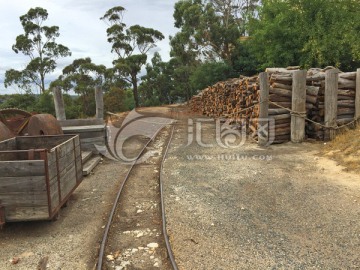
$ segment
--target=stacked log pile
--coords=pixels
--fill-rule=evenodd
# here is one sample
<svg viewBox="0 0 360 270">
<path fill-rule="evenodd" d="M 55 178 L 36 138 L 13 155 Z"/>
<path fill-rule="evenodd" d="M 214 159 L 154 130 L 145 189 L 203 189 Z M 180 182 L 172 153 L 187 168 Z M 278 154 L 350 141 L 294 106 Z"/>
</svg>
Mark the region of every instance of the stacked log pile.
<svg viewBox="0 0 360 270">
<path fill-rule="evenodd" d="M 357 72 L 339 73 L 338 90 L 338 98 L 337 125 L 340 126 L 350 123 L 354 120 L 355 110 L 356 75 Z M 317 123 L 324 125 L 325 107 L 325 71 L 333 67 L 329 67 L 324 69 L 311 69 L 308 71 L 307 82 L 308 88 L 310 87 L 314 90 L 312 94 L 317 98 L 316 102 L 312 108 L 308 112 L 307 117 Z M 324 139 L 324 127 L 307 121 L 306 130 L 306 134 L 311 138 L 322 140 Z"/>
<path fill-rule="evenodd" d="M 259 103 L 259 86 L 256 77 L 247 78 L 243 77 L 215 83 L 216 84 L 205 89 L 199 94 L 193 97 L 190 101 L 190 107 L 195 112 L 200 112 L 207 116 L 217 118 L 229 118 L 231 123 L 248 123 L 253 118 L 257 118 L 259 113 L 259 108 L 253 106 Z"/>
<path fill-rule="evenodd" d="M 347 73 L 339 73 L 338 98 L 337 124 L 339 126 L 350 123 L 354 120 L 355 112 L 355 104 L 356 82 L 356 72 L 351 72 Z"/>
<path fill-rule="evenodd" d="M 229 119 L 231 123 L 239 123 L 243 128 L 246 124 L 246 129 L 252 136 L 256 138 L 257 134 L 260 105 L 260 96 L 259 81 L 257 76 L 253 77 L 244 77 L 216 83 L 216 84 L 205 89 L 198 95 L 193 97 L 190 104 L 192 110 L 214 118 L 225 118 Z M 280 143 L 290 141 L 291 131 L 291 116 L 290 112 L 292 105 L 292 75 L 294 71 L 299 69 L 299 67 L 287 68 L 289 69 L 277 68 L 267 69 L 270 83 L 269 101 L 269 118 L 274 119 L 269 123 L 275 123 L 270 130 L 270 136 L 274 136 L 274 143 Z M 324 138 L 324 126 L 325 76 L 326 70 L 334 67 L 328 67 L 324 69 L 311 69 L 307 71 L 306 102 L 306 112 L 298 112 L 305 113 L 307 118 L 321 125 L 316 124 L 310 121 L 306 121 L 306 137 L 323 140 Z M 355 108 L 356 76 L 356 72 L 339 73 L 337 122 L 338 126 L 346 124 L 354 120 Z"/>
<path fill-rule="evenodd" d="M 308 71 L 307 76 L 307 85 L 308 89 L 313 89 L 312 94 L 316 99 L 314 106 L 308 110 L 307 114 L 307 118 L 319 124 L 324 125 L 324 106 L 325 96 L 324 98 L 325 92 L 325 74 L 326 70 L 319 69 L 313 68 Z M 322 126 L 306 121 L 306 133 L 308 137 L 316 139 L 323 140 L 324 138 L 324 129 Z"/>
<path fill-rule="evenodd" d="M 199 93 L 199 94 L 192 97 L 189 103 L 189 105 L 192 111 L 196 113 L 202 113 L 202 106 L 203 108 L 202 102 L 202 98 L 203 92 Z M 205 88 L 204 92 L 206 90 Z"/>
<path fill-rule="evenodd" d="M 269 118 L 274 120 L 270 124 L 270 140 L 272 136 L 275 143 L 280 143 L 290 141 L 291 129 L 291 116 L 290 112 L 292 101 L 292 71 L 283 71 L 279 72 L 271 73 L 271 70 L 267 70 L 270 75 L 270 79 L 269 102 L 270 100 L 269 109 Z"/>
</svg>

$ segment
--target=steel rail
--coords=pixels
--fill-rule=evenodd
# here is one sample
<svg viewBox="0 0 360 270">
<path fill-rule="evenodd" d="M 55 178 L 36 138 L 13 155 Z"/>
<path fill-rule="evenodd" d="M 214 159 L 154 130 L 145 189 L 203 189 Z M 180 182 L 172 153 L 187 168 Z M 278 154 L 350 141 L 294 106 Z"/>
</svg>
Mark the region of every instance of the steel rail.
<svg viewBox="0 0 360 270">
<path fill-rule="evenodd" d="M 115 212 L 124 187 L 131 173 L 137 162 L 147 147 L 159 133 L 164 127 L 160 127 L 149 141 L 145 145 L 132 163 L 130 168 L 127 173 L 123 181 L 117 194 L 105 228 L 103 237 L 99 252 L 97 266 L 96 270 L 100 270 L 102 269 L 104 254 L 109 233 L 111 224 L 112 223 Z M 164 162 L 169 149 L 170 144 L 172 140 L 175 126 L 173 124 L 171 132 L 170 137 L 166 146 L 162 161 L 161 162 L 159 176 L 159 181 L 161 201 L 162 221 L 162 226 L 164 238 L 168 255 L 172 266 L 174 270 L 178 270 L 171 247 L 167 233 L 166 228 L 166 222 L 164 200 L 163 194 L 162 175 L 162 171 Z"/>
<path fill-rule="evenodd" d="M 178 270 L 178 268 L 174 257 L 169 239 L 167 232 L 166 223 L 166 217 L 164 200 L 163 187 L 163 179 L 162 175 L 164 162 L 168 153 L 169 147 L 171 143 L 173 137 L 175 126 L 173 124 L 171 132 L 170 137 L 167 144 L 160 167 L 159 178 L 160 191 L 161 201 L 162 221 L 162 228 L 166 246 L 167 252 L 172 266 L 174 270 Z"/>
<path fill-rule="evenodd" d="M 111 224 L 117 207 L 118 207 L 118 203 L 124 187 L 130 175 L 130 174 L 137 163 L 137 162 L 147 147 L 153 140 L 164 127 L 160 127 L 156 132 L 149 140 L 145 145 L 137 156 L 131 164 L 131 166 L 126 175 L 123 181 L 117 194 L 107 223 L 104 232 L 102 241 L 99 252 L 97 266 L 96 270 L 101 270 L 103 262 L 104 254 L 109 233 Z"/>
</svg>

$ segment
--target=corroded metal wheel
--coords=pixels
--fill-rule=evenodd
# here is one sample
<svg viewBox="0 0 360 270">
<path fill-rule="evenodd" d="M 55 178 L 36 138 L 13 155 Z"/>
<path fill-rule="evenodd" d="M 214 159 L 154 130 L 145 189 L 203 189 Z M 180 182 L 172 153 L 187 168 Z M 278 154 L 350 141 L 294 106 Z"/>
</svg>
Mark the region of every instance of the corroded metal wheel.
<svg viewBox="0 0 360 270">
<path fill-rule="evenodd" d="M 0 121 L 0 141 L 6 140 L 11 138 L 15 136 L 14 135 L 5 124 Z"/>
<path fill-rule="evenodd" d="M 1 122 L 10 130 L 13 135 L 20 135 L 24 129 L 25 129 L 32 114 L 23 110 L 15 108 L 6 108 L 8 109 L 4 109 L 0 110 L 0 122 Z"/>
<path fill-rule="evenodd" d="M 49 114 L 36 114 L 38 115 L 33 115 L 29 120 L 26 131 L 28 135 L 32 136 L 45 135 L 56 135 L 63 134 L 62 128 L 61 127 L 59 123 L 54 116 L 53 116 Z"/>
<path fill-rule="evenodd" d="M 4 137 L 8 138 L 9 131 L 12 134 L 11 137 L 16 136 L 23 136 L 30 135 L 28 136 L 49 135 L 56 135 L 63 134 L 62 128 L 59 123 L 53 115 L 47 114 L 39 114 L 33 115 L 30 113 L 20 109 L 14 108 L 9 108 L 0 110 L 0 123 L 4 123 L 0 127 L 1 134 L 4 134 Z"/>
</svg>

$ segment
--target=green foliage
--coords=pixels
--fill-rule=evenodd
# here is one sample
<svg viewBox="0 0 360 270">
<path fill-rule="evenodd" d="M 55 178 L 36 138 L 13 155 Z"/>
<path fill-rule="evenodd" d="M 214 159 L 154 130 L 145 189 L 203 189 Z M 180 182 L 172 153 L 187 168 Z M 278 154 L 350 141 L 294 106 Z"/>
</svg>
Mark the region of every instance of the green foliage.
<svg viewBox="0 0 360 270">
<path fill-rule="evenodd" d="M 206 57 L 207 60 L 217 60 L 230 61 L 233 50 L 240 36 L 245 34 L 247 22 L 251 16 L 254 16 L 254 11 L 259 1 L 253 0 L 214 0 L 210 1 L 202 0 L 184 0 L 176 3 L 174 12 L 175 26 L 181 30 L 175 37 L 187 43 L 188 48 L 192 49 L 198 53 L 198 57 Z"/>
<path fill-rule="evenodd" d="M 114 62 L 114 72 L 133 86 L 133 94 L 136 108 L 140 105 L 138 91 L 138 75 L 140 72 L 142 67 L 146 64 L 148 51 L 156 46 L 155 43 L 160 40 L 165 39 L 162 33 L 154 29 L 144 27 L 139 25 L 135 25 L 128 27 L 123 22 L 123 14 L 125 10 L 123 7 L 119 6 L 108 10 L 100 19 L 108 23 L 109 26 L 107 30 L 108 42 L 112 44 L 112 51 L 119 57 Z"/>
<path fill-rule="evenodd" d="M 13 94 L 0 97 L 5 101 L 0 105 L 0 109 L 9 108 L 17 108 L 22 109 L 29 112 L 40 113 L 46 113 L 50 114 L 55 115 L 55 110 L 54 106 L 53 97 L 51 91 L 47 90 L 43 94 L 39 95 L 35 95 L 30 93 L 24 94 Z M 73 119 L 81 117 L 81 107 L 77 103 L 77 97 L 72 97 L 67 94 L 63 95 L 65 105 L 66 115 L 67 119 Z"/>
<path fill-rule="evenodd" d="M 70 95 L 65 93 L 64 95 L 63 93 L 63 101 L 64 99 L 66 118 L 69 119 L 73 119 L 82 118 L 80 117 L 85 115 L 82 112 L 82 106 L 78 104 L 80 103 L 78 101 L 79 97 L 70 96 Z"/>
<path fill-rule="evenodd" d="M 140 95 L 141 99 L 141 103 L 145 106 L 155 106 L 172 103 L 172 100 L 170 94 L 174 87 L 172 80 L 173 69 L 170 64 L 162 61 L 160 54 L 156 52 L 151 60 L 151 64 L 147 64 L 146 69 L 146 75 L 142 77 L 142 81 L 139 90 Z"/>
<path fill-rule="evenodd" d="M 127 111 L 132 110 L 134 107 L 134 102 L 131 89 L 130 91 L 115 87 L 114 87 L 104 94 L 104 107 L 105 111 L 113 112 L 115 113 Z"/>
<path fill-rule="evenodd" d="M 46 113 L 50 114 L 55 115 L 55 110 L 53 97 L 51 91 L 47 90 L 44 93 L 38 96 L 35 105 L 34 103 L 33 111 L 40 113 Z"/>
<path fill-rule="evenodd" d="M 360 57 L 360 38 L 358 34 L 360 27 L 360 21 L 356 19 L 360 13 L 360 2 L 351 0 L 264 0 L 263 5 L 259 13 L 259 19 L 252 22 L 251 41 L 251 46 L 256 57 L 263 67 L 276 66 L 301 65 L 307 67 L 316 67 L 330 65 L 334 65 L 345 71 L 350 69 L 354 70 L 359 63 Z"/>
<path fill-rule="evenodd" d="M 210 86 L 219 81 L 225 80 L 231 76 L 232 71 L 231 67 L 227 64 L 223 62 L 210 62 L 199 65 L 193 72 L 190 77 L 191 84 L 194 90 L 201 90 L 209 86 Z"/>
<path fill-rule="evenodd" d="M 35 105 L 37 99 L 35 95 L 30 93 L 26 93 L 24 94 L 17 94 L 9 95 L 4 97 L 5 101 L 1 104 L 0 103 L 0 108 L 17 108 L 22 109 L 28 111 L 34 111 L 34 103 Z"/>
<path fill-rule="evenodd" d="M 103 65 L 98 65 L 94 64 L 90 58 L 82 58 L 78 59 L 75 59 L 72 64 L 66 66 L 63 70 L 63 74 L 55 81 L 51 85 L 51 87 L 61 87 L 63 90 L 68 91 L 72 90 L 80 96 L 76 100 L 76 102 L 70 105 L 71 109 L 70 110 L 72 115 L 78 114 L 82 117 L 93 116 L 96 110 L 95 94 L 94 90 L 96 86 L 102 86 L 106 85 L 108 78 L 107 76 L 112 73 Z"/>
<path fill-rule="evenodd" d="M 30 58 L 30 61 L 23 71 L 19 71 L 12 69 L 6 71 L 4 85 L 7 87 L 13 84 L 24 90 L 31 90 L 33 85 L 35 85 L 40 89 L 41 93 L 45 92 L 45 75 L 52 72 L 56 69 L 56 62 L 58 58 L 63 57 L 70 56 L 71 54 L 70 50 L 66 47 L 55 42 L 56 38 L 60 35 L 58 26 L 47 26 L 43 25 L 48 17 L 48 12 L 42 8 L 39 7 L 35 8 L 31 8 L 28 13 L 20 17 L 20 19 L 24 32 L 25 33 L 16 37 L 16 43 L 11 47 L 15 53 L 21 53 Z"/>
<path fill-rule="evenodd" d="M 246 76 L 252 76 L 260 72 L 261 72 L 261 67 L 259 62 L 255 55 L 255 53 L 251 43 L 247 40 L 241 41 L 239 40 L 237 43 L 232 55 L 232 61 L 231 59 L 232 64 L 233 74 L 240 74 Z"/>
</svg>

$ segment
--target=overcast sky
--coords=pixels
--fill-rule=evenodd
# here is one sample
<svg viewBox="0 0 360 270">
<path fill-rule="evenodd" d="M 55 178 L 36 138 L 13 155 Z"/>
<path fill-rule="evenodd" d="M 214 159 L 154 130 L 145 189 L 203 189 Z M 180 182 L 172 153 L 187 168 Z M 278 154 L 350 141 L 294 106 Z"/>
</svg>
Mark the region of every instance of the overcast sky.
<svg viewBox="0 0 360 270">
<path fill-rule="evenodd" d="M 15 42 L 16 36 L 23 33 L 19 17 L 27 13 L 30 8 L 39 7 L 45 8 L 49 14 L 46 24 L 50 26 L 55 25 L 60 27 L 60 36 L 57 40 L 57 42 L 69 47 L 72 53 L 71 57 L 60 59 L 58 62 L 59 70 L 47 78 L 53 78 L 59 75 L 63 67 L 69 64 L 75 59 L 85 57 L 89 57 L 97 64 L 103 64 L 110 67 L 114 57 L 111 53 L 111 46 L 107 42 L 106 31 L 107 25 L 99 19 L 110 8 L 117 6 L 123 6 L 126 10 L 124 21 L 127 25 L 137 24 L 156 29 L 163 33 L 166 39 L 157 43 L 159 51 L 164 61 L 169 59 L 169 35 L 173 35 L 177 31 L 174 27 L 173 12 L 174 5 L 178 0 L 138 0 L 136 1 L 126 0 L 13 0 L 0 0 L 0 9 L 1 13 L 0 20 L 1 37 L 0 48 L 0 94 L 5 94 L 15 92 L 14 88 L 5 89 L 3 83 L 5 71 L 11 68 L 16 69 L 23 69 L 28 61 L 27 57 L 13 52 L 11 48 Z"/>
</svg>

